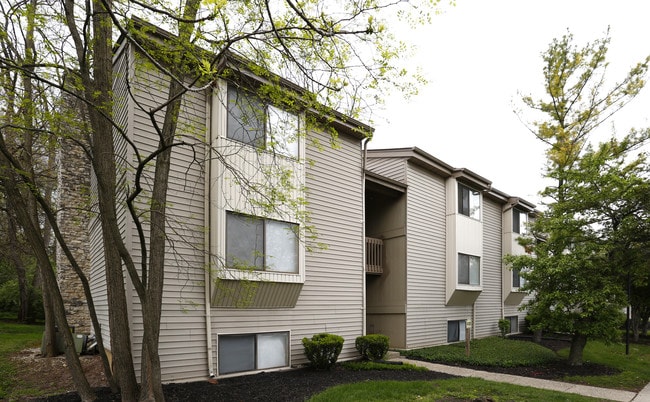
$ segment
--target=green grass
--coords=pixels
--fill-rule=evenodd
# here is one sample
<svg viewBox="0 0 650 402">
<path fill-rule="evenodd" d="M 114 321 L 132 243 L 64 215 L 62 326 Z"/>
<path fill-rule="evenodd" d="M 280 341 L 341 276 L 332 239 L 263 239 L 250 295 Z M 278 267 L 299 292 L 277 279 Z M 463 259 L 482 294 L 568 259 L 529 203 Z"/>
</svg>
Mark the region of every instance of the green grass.
<svg viewBox="0 0 650 402">
<path fill-rule="evenodd" d="M 16 382 L 15 377 L 17 367 L 16 363 L 10 360 L 9 356 L 13 353 L 20 351 L 26 348 L 35 347 L 39 346 L 42 338 L 43 326 L 39 325 L 28 325 L 18 324 L 0 321 L 0 374 L 0 400 L 11 399 L 19 395 L 25 395 L 19 384 Z"/>
<path fill-rule="evenodd" d="M 595 341 L 589 341 L 586 346 L 584 351 L 583 358 L 584 362 L 591 362 L 600 364 L 615 368 L 621 371 L 619 374 L 608 376 L 591 376 L 569 377 L 563 379 L 568 382 L 586 384 L 601 387 L 638 391 L 650 382 L 650 345 L 630 344 L 630 355 L 625 355 L 625 345 L 619 343 L 607 345 L 601 342 Z M 559 354 L 565 358 L 568 356 L 569 350 L 564 348 Z"/>
<path fill-rule="evenodd" d="M 558 359 L 557 355 L 549 349 L 531 342 L 514 340 L 497 337 L 491 337 L 477 340 L 472 340 L 470 344 L 470 357 L 466 356 L 464 343 L 459 343 L 400 352 L 406 357 L 447 364 L 461 364 L 489 366 L 512 367 L 544 364 Z"/>
<path fill-rule="evenodd" d="M 473 399 L 489 398 L 495 402 L 504 401 L 521 401 L 540 402 L 569 401 L 576 402 L 597 401 L 597 399 L 576 395 L 507 384 L 492 382 L 474 378 L 456 378 L 447 380 L 403 382 L 397 381 L 371 381 L 348 384 L 332 387 L 308 400 L 312 402 L 331 401 L 414 401 L 436 401 L 442 399 Z"/>
<path fill-rule="evenodd" d="M 466 358 L 464 343 L 453 344 L 401 352 L 404 356 L 417 359 L 447 364 L 477 365 L 505 367 L 532 366 L 547 363 L 557 359 L 567 359 L 569 348 L 560 351 L 557 355 L 548 349 L 527 341 L 521 341 L 492 337 L 471 341 L 471 356 Z M 622 390 L 638 391 L 650 382 L 650 345 L 634 344 L 630 345 L 630 354 L 625 356 L 625 346 L 619 343 L 607 345 L 597 341 L 589 341 L 584 351 L 583 361 L 601 364 L 619 370 L 619 374 L 606 376 L 576 376 L 566 377 L 560 380 L 568 382 Z"/>
</svg>

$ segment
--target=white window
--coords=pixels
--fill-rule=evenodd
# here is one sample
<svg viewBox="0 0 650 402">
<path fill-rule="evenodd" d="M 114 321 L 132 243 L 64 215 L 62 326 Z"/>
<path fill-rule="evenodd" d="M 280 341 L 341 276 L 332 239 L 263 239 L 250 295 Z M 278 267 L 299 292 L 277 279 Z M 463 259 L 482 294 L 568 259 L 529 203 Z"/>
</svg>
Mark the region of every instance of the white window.
<svg viewBox="0 0 650 402">
<path fill-rule="evenodd" d="M 299 268 L 298 231 L 297 224 L 250 216 L 227 211 L 226 216 L 226 264 L 228 268 L 235 268 L 290 273 L 298 273 Z"/>
<path fill-rule="evenodd" d="M 458 186 L 458 213 L 475 219 L 480 220 L 481 218 L 481 197 L 480 192 L 472 189 L 466 186 L 459 183 Z"/>
<path fill-rule="evenodd" d="M 464 254 L 458 253 L 458 284 L 474 285 L 476 286 L 480 285 L 480 257 Z"/>
<path fill-rule="evenodd" d="M 513 217 L 513 232 L 516 233 L 522 234 L 522 235 L 527 233 L 527 229 L 528 217 L 527 213 L 524 212 L 515 208 L 512 209 Z"/>
<path fill-rule="evenodd" d="M 274 106 L 265 104 L 256 95 L 238 89 L 230 84 L 227 91 L 227 107 L 228 111 L 227 124 L 227 138 L 241 142 L 257 148 L 281 154 L 286 156 L 299 157 L 299 119 L 297 115 Z"/>
<path fill-rule="evenodd" d="M 519 329 L 518 316 L 509 316 L 504 318 L 510 322 L 510 329 L 509 333 L 518 333 L 519 331 Z"/>
<path fill-rule="evenodd" d="M 241 372 L 283 367 L 289 366 L 289 332 L 276 332 L 274 333 L 246 334 L 230 335 L 220 335 L 218 338 L 218 367 L 220 375 Z"/>
<path fill-rule="evenodd" d="M 512 272 L 512 287 L 514 288 L 518 288 L 523 287 L 525 283 L 525 279 L 520 275 L 520 270 L 518 269 L 513 269 Z"/>
<path fill-rule="evenodd" d="M 452 342 L 465 341 L 466 337 L 465 338 L 466 328 L 466 320 L 456 320 L 454 321 L 448 321 L 448 327 L 447 342 Z"/>
</svg>

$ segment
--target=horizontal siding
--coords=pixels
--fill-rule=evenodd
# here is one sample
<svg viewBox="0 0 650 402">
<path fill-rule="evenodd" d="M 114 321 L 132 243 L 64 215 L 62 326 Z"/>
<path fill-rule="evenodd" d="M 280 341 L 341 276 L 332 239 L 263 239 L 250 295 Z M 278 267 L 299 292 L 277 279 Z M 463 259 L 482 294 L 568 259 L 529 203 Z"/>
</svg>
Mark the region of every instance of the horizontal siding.
<svg viewBox="0 0 650 402">
<path fill-rule="evenodd" d="M 372 172 L 397 181 L 406 182 L 406 169 L 407 163 L 405 158 L 375 158 L 369 157 L 367 161 L 366 169 Z"/>
<path fill-rule="evenodd" d="M 483 242 L 482 265 L 483 272 L 482 283 L 482 291 L 475 304 L 474 329 L 474 337 L 480 338 L 499 334 L 498 321 L 501 317 L 502 283 L 502 218 L 501 205 L 483 196 Z"/>
<path fill-rule="evenodd" d="M 204 303 L 204 262 L 205 244 L 204 229 L 205 225 L 204 202 L 204 146 L 207 129 L 207 102 L 206 91 L 185 93 L 182 100 L 176 139 L 191 144 L 173 148 L 167 204 L 167 227 L 168 245 L 166 253 L 165 280 L 165 290 L 163 296 L 160 341 L 159 348 L 163 381 L 186 381 L 204 378 L 208 375 L 206 329 Z M 133 107 L 133 140 L 142 156 L 146 156 L 157 148 L 157 138 L 147 111 L 160 105 L 167 99 L 167 81 L 151 71 L 139 69 L 135 72 L 138 80 L 134 86 L 138 107 Z M 138 370 L 142 343 L 142 316 L 136 292 L 132 290 L 133 316 L 133 348 Z M 147 167 L 143 180 L 144 192 L 138 200 L 138 206 L 141 210 L 146 211 L 150 194 L 155 160 Z M 141 258 L 139 240 L 135 228 L 131 222 L 126 233 L 135 260 L 138 265 Z M 162 128 L 164 109 L 156 115 L 156 120 Z M 145 214 L 144 230 L 147 237 L 149 233 Z M 137 161 L 134 154 L 131 165 L 136 166 Z"/>
<path fill-rule="evenodd" d="M 407 329 L 407 347 L 411 348 L 442 343 L 446 343 L 447 319 L 462 319 L 467 315 L 467 309 L 463 307 L 445 307 L 446 252 L 445 185 L 443 179 L 432 174 L 417 166 L 409 165 L 408 173 L 407 226 Z"/>
<path fill-rule="evenodd" d="M 353 340 L 363 332 L 363 282 L 364 276 L 362 219 L 363 215 L 361 151 L 359 141 L 342 136 L 339 140 L 339 148 L 325 148 L 320 150 L 308 145 L 306 157 L 314 164 L 308 164 L 306 179 L 308 210 L 311 215 L 311 221 L 317 232 L 316 242 L 325 244 L 327 248 L 320 248 L 314 243 L 308 244 L 315 249 L 305 255 L 305 281 L 295 308 L 267 309 L 213 309 L 212 329 L 215 343 L 219 334 L 246 333 L 278 331 L 291 331 L 291 364 L 306 364 L 301 339 L 320 332 L 330 332 L 344 337 L 345 341 L 340 359 L 349 359 L 357 356 Z M 330 141 L 325 134 L 312 133 L 322 144 Z"/>
</svg>

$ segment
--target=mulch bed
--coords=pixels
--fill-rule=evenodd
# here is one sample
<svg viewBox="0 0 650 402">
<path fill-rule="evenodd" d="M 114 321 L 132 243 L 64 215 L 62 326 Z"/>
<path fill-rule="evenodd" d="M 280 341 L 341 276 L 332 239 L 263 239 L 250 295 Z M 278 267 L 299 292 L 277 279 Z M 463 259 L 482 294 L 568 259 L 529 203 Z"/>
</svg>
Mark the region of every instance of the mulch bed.
<svg viewBox="0 0 650 402">
<path fill-rule="evenodd" d="M 335 385 L 355 382 L 385 380 L 406 381 L 426 381 L 452 378 L 453 376 L 441 373 L 422 371 L 388 370 L 353 371 L 337 367 L 330 371 L 317 371 L 306 368 L 284 371 L 263 373 L 229 378 L 219 380 L 217 384 L 211 384 L 206 381 L 187 383 L 167 384 L 163 387 L 166 400 L 173 401 L 302 401 Z M 119 395 L 112 395 L 108 388 L 97 389 L 98 401 L 119 401 Z M 75 392 L 46 398 L 41 400 L 50 401 L 63 401 L 68 402 L 80 400 Z"/>
</svg>

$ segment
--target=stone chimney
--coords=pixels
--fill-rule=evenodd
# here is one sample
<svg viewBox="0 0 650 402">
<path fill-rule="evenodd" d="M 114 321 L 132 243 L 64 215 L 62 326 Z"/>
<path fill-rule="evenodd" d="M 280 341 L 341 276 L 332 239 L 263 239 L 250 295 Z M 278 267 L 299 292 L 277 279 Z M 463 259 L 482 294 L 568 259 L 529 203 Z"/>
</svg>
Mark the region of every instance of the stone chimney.
<svg viewBox="0 0 650 402">
<path fill-rule="evenodd" d="M 58 225 L 71 251 L 87 278 L 90 272 L 89 243 L 89 225 L 90 209 L 89 205 L 90 173 L 90 161 L 80 145 L 69 138 L 60 139 L 60 146 L 57 152 L 58 186 L 58 208 L 57 219 Z M 94 332 L 92 326 L 83 289 L 79 279 L 57 241 L 56 257 L 57 277 L 64 302 L 69 325 L 74 328 L 76 333 L 88 334 Z"/>
</svg>

